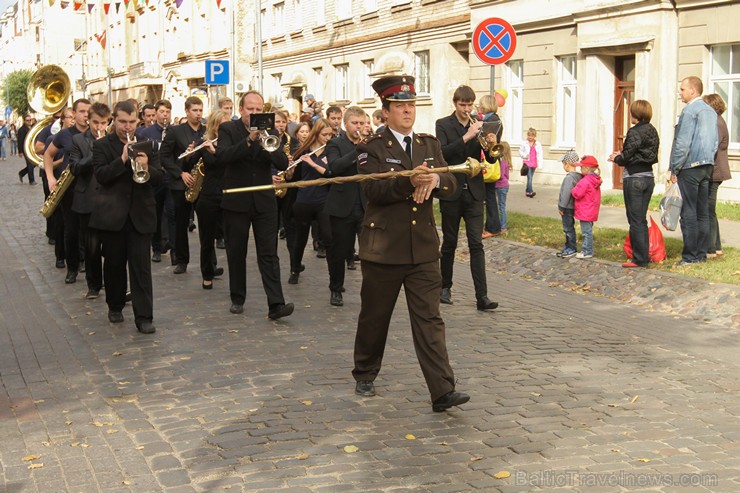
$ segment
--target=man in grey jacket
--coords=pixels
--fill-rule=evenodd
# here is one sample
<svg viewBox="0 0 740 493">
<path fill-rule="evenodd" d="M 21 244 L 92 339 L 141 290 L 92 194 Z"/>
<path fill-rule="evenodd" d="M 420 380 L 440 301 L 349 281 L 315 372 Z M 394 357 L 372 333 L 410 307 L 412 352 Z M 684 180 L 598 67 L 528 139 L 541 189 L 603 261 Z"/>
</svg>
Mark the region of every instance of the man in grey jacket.
<svg viewBox="0 0 740 493">
<path fill-rule="evenodd" d="M 709 186 L 712 174 L 715 154 L 718 146 L 717 113 L 700 98 L 704 87 L 699 77 L 691 76 L 683 79 L 680 85 L 680 97 L 687 105 L 683 110 L 676 125 L 670 159 L 671 183 L 678 183 L 683 201 L 680 221 L 684 245 L 682 253 L 682 260 L 677 263 L 678 266 L 705 261 L 708 247 L 709 225 L 708 204 Z"/>
</svg>

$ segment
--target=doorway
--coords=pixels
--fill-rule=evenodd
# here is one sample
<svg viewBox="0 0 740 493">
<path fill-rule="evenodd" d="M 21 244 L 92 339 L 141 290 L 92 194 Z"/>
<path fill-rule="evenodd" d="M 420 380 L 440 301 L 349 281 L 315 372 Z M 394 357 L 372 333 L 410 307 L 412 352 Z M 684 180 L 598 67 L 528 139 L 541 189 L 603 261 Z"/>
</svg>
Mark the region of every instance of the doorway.
<svg viewBox="0 0 740 493">
<path fill-rule="evenodd" d="M 635 55 L 615 57 L 614 124 L 614 138 L 613 147 L 615 151 L 621 151 L 626 134 L 630 127 L 630 121 L 629 108 L 634 99 L 635 83 Z M 612 172 L 612 180 L 615 189 L 622 189 L 623 167 L 613 163 Z"/>
</svg>

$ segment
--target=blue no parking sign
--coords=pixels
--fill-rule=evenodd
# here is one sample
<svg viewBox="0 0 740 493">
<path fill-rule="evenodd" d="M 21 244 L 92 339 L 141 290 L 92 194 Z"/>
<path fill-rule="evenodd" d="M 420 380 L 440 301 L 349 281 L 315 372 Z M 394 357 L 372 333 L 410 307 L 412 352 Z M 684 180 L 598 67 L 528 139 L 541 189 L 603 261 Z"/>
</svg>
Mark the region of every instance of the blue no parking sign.
<svg viewBox="0 0 740 493">
<path fill-rule="evenodd" d="M 205 83 L 208 85 L 229 85 L 229 61 L 225 60 L 205 60 Z"/>
<path fill-rule="evenodd" d="M 516 48 L 516 34 L 512 26 L 505 20 L 498 18 L 489 18 L 480 23 L 474 31 L 472 42 L 475 53 L 482 62 L 491 65 L 503 64 L 510 59 Z"/>
</svg>

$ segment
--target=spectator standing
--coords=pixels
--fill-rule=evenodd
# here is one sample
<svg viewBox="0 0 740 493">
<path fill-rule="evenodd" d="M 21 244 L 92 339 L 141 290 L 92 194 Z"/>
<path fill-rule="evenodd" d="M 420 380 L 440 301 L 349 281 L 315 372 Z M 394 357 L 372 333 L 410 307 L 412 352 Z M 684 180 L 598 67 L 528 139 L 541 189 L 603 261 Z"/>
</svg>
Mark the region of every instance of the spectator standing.
<svg viewBox="0 0 740 493">
<path fill-rule="evenodd" d="M 576 256 L 576 258 L 583 259 L 592 258 L 594 254 L 593 223 L 598 220 L 598 216 L 601 199 L 601 195 L 600 186 L 602 181 L 598 173 L 599 165 L 595 157 L 591 156 L 584 156 L 579 163 L 583 177 L 573 188 L 571 193 L 575 200 L 575 210 L 574 217 L 580 221 L 582 237 L 582 250 Z"/>
<path fill-rule="evenodd" d="M 697 77 L 691 76 L 683 79 L 680 85 L 680 96 L 683 102 L 687 104 L 682 111 L 675 129 L 669 165 L 672 183 L 678 183 L 683 201 L 680 222 L 684 245 L 681 260 L 675 265 L 680 266 L 705 261 L 707 256 L 709 233 L 709 214 L 708 210 L 709 190 L 718 143 L 717 112 L 701 99 L 703 88 L 702 80 Z"/>
<path fill-rule="evenodd" d="M 512 163 L 511 148 L 508 142 L 502 141 L 503 150 L 500 163 L 501 177 L 495 184 L 496 196 L 501 226 L 501 234 L 506 233 L 508 229 L 507 198 L 509 187 L 509 180 L 510 172 L 513 168 Z"/>
<path fill-rule="evenodd" d="M 520 148 L 520 155 L 524 163 L 528 168 L 526 187 L 525 195 L 530 198 L 532 198 L 537 194 L 533 190 L 533 176 L 536 169 L 543 161 L 543 152 L 541 144 L 536 140 L 537 132 L 535 128 L 530 127 L 527 132 L 527 138 Z"/>
<path fill-rule="evenodd" d="M 722 97 L 717 94 L 710 94 L 703 97 L 703 100 L 716 111 L 717 115 L 718 141 L 718 147 L 715 156 L 715 161 L 709 188 L 708 208 L 709 220 L 709 241 L 707 251 L 707 257 L 712 258 L 723 255 L 720 236 L 719 225 L 716 214 L 716 208 L 718 188 L 724 180 L 731 180 L 731 175 L 728 158 L 728 151 L 729 135 L 727 125 L 722 115 L 726 109 L 726 105 Z"/>
<path fill-rule="evenodd" d="M 10 147 L 10 155 L 13 156 L 18 153 L 17 138 L 17 132 L 15 124 L 11 124 L 9 133 Z"/>
<path fill-rule="evenodd" d="M 583 175 L 577 171 L 576 167 L 580 160 L 578 155 L 573 149 L 566 152 L 561 160 L 563 164 L 564 171 L 567 173 L 561 185 L 558 203 L 558 210 L 561 217 L 563 229 L 565 236 L 565 243 L 561 251 L 557 253 L 557 257 L 568 258 L 575 256 L 577 252 L 577 239 L 575 227 L 575 202 L 572 192 L 577 183 L 582 179 Z"/>
<path fill-rule="evenodd" d="M 4 162 L 7 158 L 7 141 L 10 135 L 9 128 L 6 124 L 4 120 L 0 120 L 0 157 Z"/>
</svg>

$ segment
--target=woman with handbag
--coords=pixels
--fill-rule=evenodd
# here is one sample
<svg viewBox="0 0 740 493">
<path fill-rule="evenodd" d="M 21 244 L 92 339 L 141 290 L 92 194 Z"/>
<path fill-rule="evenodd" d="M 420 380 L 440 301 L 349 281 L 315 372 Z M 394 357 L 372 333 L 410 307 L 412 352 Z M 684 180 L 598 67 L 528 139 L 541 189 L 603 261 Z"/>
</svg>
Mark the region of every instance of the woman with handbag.
<svg viewBox="0 0 740 493">
<path fill-rule="evenodd" d="M 486 218 L 482 235 L 483 239 L 500 235 L 502 227 L 499 215 L 499 209 L 496 192 L 496 184 L 500 177 L 500 172 L 490 172 L 484 175 Z M 481 129 L 489 149 L 500 142 L 504 130 L 501 121 L 497 113 L 498 105 L 493 95 L 483 95 L 480 100 L 478 107 L 480 119 L 486 123 Z M 481 161 L 486 160 L 489 166 L 499 168 L 500 164 L 499 159 L 489 157 L 485 148 L 481 153 Z M 494 131 L 487 133 L 488 128 Z"/>
</svg>

